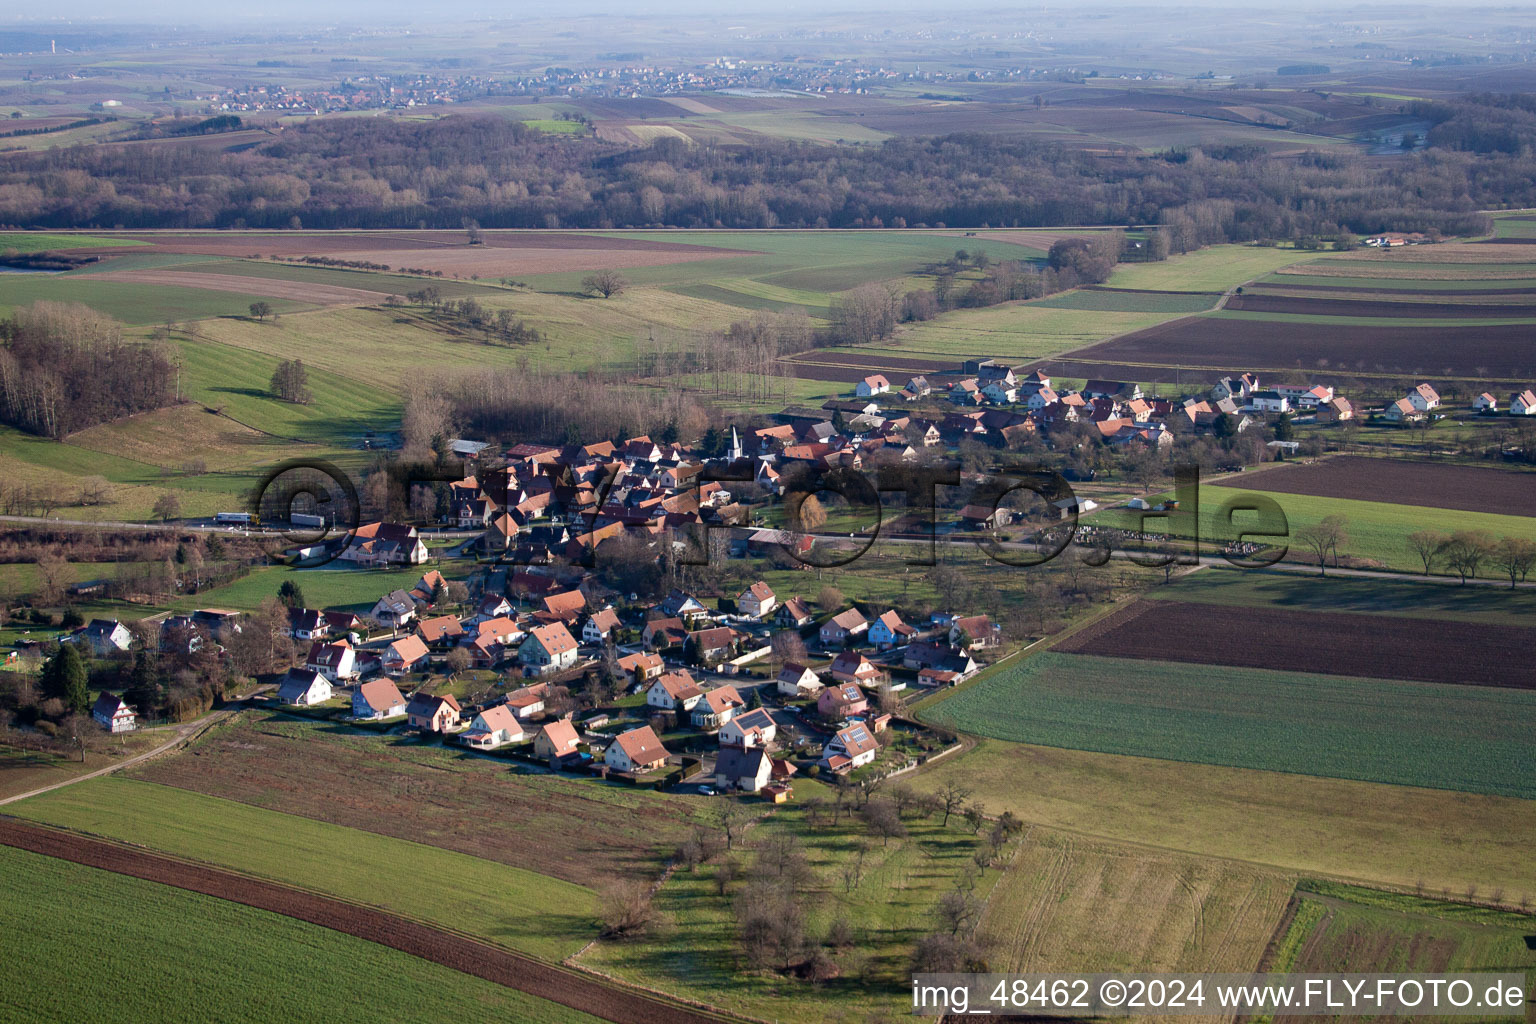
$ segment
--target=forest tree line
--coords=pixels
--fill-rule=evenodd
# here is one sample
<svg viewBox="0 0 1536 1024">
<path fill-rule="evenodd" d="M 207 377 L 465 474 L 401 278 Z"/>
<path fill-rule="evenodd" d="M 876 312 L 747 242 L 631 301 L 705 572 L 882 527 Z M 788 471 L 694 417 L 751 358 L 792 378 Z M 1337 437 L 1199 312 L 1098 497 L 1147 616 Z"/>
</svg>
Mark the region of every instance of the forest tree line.
<svg viewBox="0 0 1536 1024">
<path fill-rule="evenodd" d="M 60 438 L 91 426 L 172 404 L 176 396 L 176 369 L 170 352 L 162 347 L 127 341 L 122 336 L 120 323 L 84 305 L 41 302 L 17 310 L 9 319 L 0 320 L 0 421 L 45 438 Z"/>
<path fill-rule="evenodd" d="M 1482 207 L 1536 204 L 1536 186 L 1524 159 L 1536 137 L 1536 117 L 1511 98 L 1467 99 L 1426 108 L 1436 121 L 1429 148 L 1384 161 L 1346 152 L 1316 151 L 1293 157 L 1274 157 L 1254 145 L 1140 155 L 1096 155 L 1038 140 L 979 134 L 893 139 L 877 146 L 828 146 L 780 140 L 733 146 L 693 145 L 672 138 L 634 149 L 594 138 L 552 137 L 494 116 L 456 115 L 428 122 L 370 119 L 316 119 L 242 152 L 218 152 L 174 143 L 68 148 L 0 157 L 0 224 L 48 228 L 458 228 L 471 221 L 483 228 L 778 227 L 953 227 L 1176 223 L 1187 213 L 1191 230 L 1219 230 L 1221 242 L 1435 229 L 1447 234 L 1476 233 L 1487 226 Z"/>
</svg>

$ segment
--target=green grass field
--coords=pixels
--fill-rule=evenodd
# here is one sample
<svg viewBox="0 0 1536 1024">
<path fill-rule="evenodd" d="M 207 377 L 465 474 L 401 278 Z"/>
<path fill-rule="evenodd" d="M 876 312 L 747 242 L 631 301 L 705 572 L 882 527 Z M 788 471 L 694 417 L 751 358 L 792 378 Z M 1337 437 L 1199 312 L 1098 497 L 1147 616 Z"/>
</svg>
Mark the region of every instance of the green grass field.
<svg viewBox="0 0 1536 1024">
<path fill-rule="evenodd" d="M 1219 245 L 1180 255 L 1172 255 L 1165 261 L 1123 264 L 1115 270 L 1109 281 L 1110 287 L 1190 292 L 1220 292 L 1271 273 L 1282 267 L 1318 258 L 1318 253 L 1286 248 L 1240 245 Z"/>
<path fill-rule="evenodd" d="M 1274 492 L 1266 495 L 1278 503 L 1287 518 L 1290 536 L 1330 515 L 1344 515 L 1349 539 L 1340 546 L 1340 554 L 1358 565 L 1422 573 L 1422 564 L 1407 546 L 1407 536 L 1422 529 L 1449 533 L 1460 530 L 1486 530 L 1496 537 L 1511 536 L 1536 540 L 1536 518 L 1289 494 Z M 1200 528 L 1203 541 L 1231 532 L 1219 519 L 1225 504 L 1250 493 L 1266 493 L 1250 487 L 1202 485 L 1200 496 Z M 1138 520 L 1124 509 L 1106 509 L 1087 517 L 1096 525 L 1135 525 Z M 1309 562 L 1310 554 L 1301 543 L 1291 543 L 1288 561 Z M 1146 520 L 1148 531 L 1162 532 L 1168 529 L 1166 518 L 1153 517 Z M 1220 543 L 1205 543 L 1208 553 L 1220 548 Z M 1497 572 L 1491 565 L 1483 570 L 1485 577 Z M 1238 525 L 1248 520 L 1239 514 Z"/>
<path fill-rule="evenodd" d="M 151 325 L 173 320 L 247 316 L 250 303 L 265 299 L 278 314 L 314 307 L 307 304 L 261 295 L 137 282 L 100 280 L 95 274 L 0 274 L 0 314 L 38 301 L 83 303 L 129 325 Z"/>
<path fill-rule="evenodd" d="M 25 232 L 0 232 L 0 253 L 8 252 L 27 253 L 84 248 L 127 247 L 147 245 L 145 242 L 117 237 L 76 234 L 60 234 Z"/>
<path fill-rule="evenodd" d="M 596 931 L 596 897 L 589 889 L 523 869 L 425 845 L 146 782 L 103 777 L 11 805 L 7 810 L 20 816 L 140 844 L 158 850 L 354 900 L 473 934 L 495 943 L 549 959 L 560 959 L 578 950 Z"/>
<path fill-rule="evenodd" d="M 1102 838 L 1374 884 L 1411 887 L 1418 881 L 1459 892 L 1468 885 L 1536 893 L 1530 862 L 1530 838 L 1536 834 L 1536 801 L 1245 769 L 983 740 L 973 751 L 946 758 L 912 777 L 914 787 L 932 792 L 951 780 L 965 786 L 994 814 L 1008 809 L 1027 821 Z"/>
<path fill-rule="evenodd" d="M 1110 289 L 1079 289 L 1031 302 L 1029 306 L 1036 307 L 1112 312 L 1146 312 L 1188 314 L 1206 311 L 1214 305 L 1219 296 L 1214 293 L 1184 292 L 1146 292 Z"/>
<path fill-rule="evenodd" d="M 1454 971 L 1529 972 L 1536 968 L 1536 950 L 1527 945 L 1526 936 L 1536 933 L 1536 916 L 1401 893 L 1394 893 L 1306 878 L 1298 886 L 1299 912 L 1282 940 L 1283 947 L 1295 951 L 1293 964 L 1276 970 L 1347 972 L 1433 972 Z M 1503 896 L 1507 905 L 1536 894 L 1524 891 Z M 1461 892 L 1443 894 L 1460 900 L 1468 894 Z M 1511 1019 L 1497 1015 L 1483 1019 Z"/>
<path fill-rule="evenodd" d="M 968 732 L 1004 740 L 1118 754 L 1536 799 L 1536 781 L 1524 767 L 1536 759 L 1536 691 L 1400 682 L 1276 671 L 1042 652 L 991 675 L 926 710 L 926 718 Z"/>
<path fill-rule="evenodd" d="M 256 569 L 242 579 L 177 600 L 173 604 L 179 610 L 213 607 L 246 610 L 257 608 L 264 600 L 274 597 L 283 583 L 291 580 L 300 587 L 309 607 L 363 611 L 370 609 L 380 597 L 394 589 L 410 589 L 433 564 L 391 569 L 361 568 L 335 564 L 311 569 L 270 566 Z M 470 563 L 450 562 L 439 566 L 447 578 L 454 579 L 469 573 Z"/>
<path fill-rule="evenodd" d="M 377 1021 L 384 1001 L 390 1020 L 434 1024 L 448 1017 L 478 1018 L 489 1015 L 532 1024 L 598 1024 L 594 1017 L 352 936 L 243 905 L 20 850 L 0 847 L 0 899 L 6 907 L 7 954 L 0 968 L 0 1021 L 129 1024 L 151 1020 L 165 1022 L 320 1020 L 361 1023 Z"/>
</svg>

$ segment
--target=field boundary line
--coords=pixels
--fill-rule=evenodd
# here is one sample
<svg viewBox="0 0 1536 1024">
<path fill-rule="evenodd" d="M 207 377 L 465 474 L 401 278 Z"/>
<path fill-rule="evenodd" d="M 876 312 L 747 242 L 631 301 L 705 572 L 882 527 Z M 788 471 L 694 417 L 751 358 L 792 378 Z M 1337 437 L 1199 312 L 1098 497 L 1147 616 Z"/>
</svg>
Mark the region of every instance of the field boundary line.
<svg viewBox="0 0 1536 1024">
<path fill-rule="evenodd" d="M 227 900 L 299 920 L 404 952 L 419 958 L 621 1024 L 670 1024 L 674 1021 L 708 1024 L 753 1020 L 700 1004 L 693 1007 L 662 993 L 653 993 L 620 983 L 606 986 L 592 979 L 592 975 L 451 928 L 354 901 L 137 846 L 53 826 L 0 815 L 0 844 Z M 438 956 L 429 955 L 433 938 L 455 939 L 466 959 L 456 961 L 445 950 Z M 604 994 L 640 1004 L 611 1012 L 594 1005 Z M 596 991 L 577 995 L 560 985 L 562 977 L 566 983 L 586 981 Z M 306 896 L 312 903 L 286 908 L 279 905 L 280 897 Z M 187 869 L 181 880 L 166 876 L 165 867 Z M 346 910 L 362 912 L 349 922 Z M 535 968 L 513 972 L 514 965 Z M 549 972 L 543 979 L 531 977 L 539 972 Z"/>
</svg>

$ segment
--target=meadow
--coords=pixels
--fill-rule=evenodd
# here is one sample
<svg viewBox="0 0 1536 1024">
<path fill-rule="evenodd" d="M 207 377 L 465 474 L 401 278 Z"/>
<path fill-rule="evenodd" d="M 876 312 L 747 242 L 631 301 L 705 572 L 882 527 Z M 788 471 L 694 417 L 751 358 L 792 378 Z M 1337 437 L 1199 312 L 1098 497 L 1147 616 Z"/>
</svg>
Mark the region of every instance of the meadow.
<svg viewBox="0 0 1536 1024">
<path fill-rule="evenodd" d="M 909 962 L 918 938 L 938 928 L 937 906 L 983 843 L 958 816 L 944 829 L 937 818 L 907 817 L 908 836 L 883 843 L 868 839 L 868 829 L 847 814 L 841 824 L 810 825 L 803 807 L 791 805 L 777 809 L 750 830 L 745 847 L 758 846 L 780 834 L 798 837 L 815 878 L 801 888 L 807 934 L 819 941 L 839 917 L 852 924 L 856 938 L 849 948 L 832 951 L 839 976 L 818 985 L 770 970 L 756 971 L 742 964 L 733 898 L 746 882 L 739 877 L 722 897 L 715 887 L 720 861 L 674 872 L 658 891 L 656 906 L 666 915 L 667 925 L 660 933 L 624 943 L 598 942 L 579 955 L 578 963 L 634 983 L 678 993 L 761 1019 L 830 1022 L 867 1019 L 871 1013 L 895 1015 L 910 1007 Z M 799 780 L 795 786 L 798 803 L 827 791 L 813 781 Z M 1003 872 L 994 868 L 983 875 L 974 895 L 983 900 Z M 843 878 L 843 867 L 858 858 L 864 867 L 852 886 Z M 738 866 L 749 863 L 753 855 L 742 849 L 734 856 Z"/>
<path fill-rule="evenodd" d="M 927 719 L 959 730 L 1009 741 L 1263 770 L 1536 799 L 1536 782 L 1524 768 L 1536 758 L 1536 691 L 1402 682 L 1270 670 L 1043 652 L 1017 662 L 926 710 Z"/>
<path fill-rule="evenodd" d="M 1407 544 L 1408 535 L 1424 529 L 1448 534 L 1464 530 L 1486 530 L 1496 538 L 1506 536 L 1536 540 L 1536 518 L 1348 499 L 1262 491 L 1262 477 L 1255 478 L 1256 487 L 1237 486 L 1247 482 L 1239 477 L 1219 485 L 1201 485 L 1198 529 L 1207 553 L 1214 553 L 1236 529 L 1256 521 L 1249 513 L 1240 513 L 1230 527 L 1222 516 L 1228 501 L 1242 508 L 1244 496 L 1258 492 L 1278 503 L 1287 521 L 1287 536 L 1294 539 L 1299 531 L 1331 515 L 1343 516 L 1348 537 L 1338 546 L 1342 565 L 1423 573 L 1423 564 Z M 1095 525 L 1134 528 L 1141 522 L 1137 514 L 1120 507 L 1097 511 L 1084 518 Z M 1181 523 L 1171 527 L 1167 517 L 1155 516 L 1145 520 L 1148 531 L 1188 536 L 1188 528 Z M 1301 542 L 1291 541 L 1286 560 L 1316 565 L 1316 559 Z M 1498 570 L 1489 564 L 1481 570 L 1484 577 L 1494 576 Z"/>
<path fill-rule="evenodd" d="M 491 942 L 554 961 L 577 951 L 596 931 L 597 897 L 591 890 L 529 870 L 431 846 L 144 781 L 110 777 L 83 782 L 8 806 L 10 814 L 142 845 L 152 849 L 352 900 L 469 933 Z"/>
<path fill-rule="evenodd" d="M 153 1020 L 167 1022 L 317 1020 L 364 1023 L 379 1020 L 380 985 L 387 981 L 390 1020 L 427 1024 L 452 1016 L 474 1017 L 489 1014 L 534 1024 L 598 1024 L 595 1017 L 343 933 L 235 903 L 20 850 L 0 846 L 0 898 L 6 906 L 8 954 L 0 968 L 0 1021 L 70 1020 L 90 1024 L 115 1024 Z"/>
<path fill-rule="evenodd" d="M 913 788 L 932 792 L 953 781 L 965 786 L 993 814 L 1008 810 L 1029 822 L 1087 836 L 1272 867 L 1281 871 L 1324 875 L 1372 884 L 1411 887 L 1417 882 L 1458 892 L 1469 884 L 1536 896 L 1529 855 L 1530 836 L 1536 835 L 1536 801 L 1127 756 L 983 739 L 964 754 L 946 758 L 912 777 Z"/>
<path fill-rule="evenodd" d="M 1528 914 L 1401 893 L 1393 893 L 1313 879 L 1303 879 L 1297 887 L 1298 913 L 1278 945 L 1294 953 L 1289 963 L 1271 965 L 1272 970 L 1301 972 L 1436 972 L 1457 971 L 1528 972 L 1536 967 L 1536 950 L 1529 946 L 1526 937 L 1536 931 L 1536 918 Z M 1467 899 L 1469 892 L 1443 893 L 1454 899 Z M 1474 890 L 1469 895 L 1486 899 L 1490 894 Z"/>
<path fill-rule="evenodd" d="M 106 236 L 75 234 L 58 234 L 38 232 L 0 232 L 0 253 L 11 252 L 24 254 L 38 252 L 84 248 L 124 247 L 145 245 L 140 241 Z"/>
</svg>

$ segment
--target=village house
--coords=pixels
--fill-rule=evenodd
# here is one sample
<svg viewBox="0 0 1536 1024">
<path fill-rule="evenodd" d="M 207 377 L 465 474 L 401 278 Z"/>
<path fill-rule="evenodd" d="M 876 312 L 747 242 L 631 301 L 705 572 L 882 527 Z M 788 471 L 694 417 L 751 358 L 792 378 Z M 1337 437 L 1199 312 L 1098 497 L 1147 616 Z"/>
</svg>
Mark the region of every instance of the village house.
<svg viewBox="0 0 1536 1024">
<path fill-rule="evenodd" d="M 360 526 L 354 531 L 347 545 L 338 555 L 340 560 L 368 566 L 423 564 L 427 559 L 429 552 L 413 526 L 375 522 Z"/>
<path fill-rule="evenodd" d="M 721 749 L 716 763 L 715 778 L 716 787 L 722 791 L 737 790 L 755 794 L 768 784 L 772 774 L 772 759 L 761 747 L 745 748 L 727 747 Z"/>
<path fill-rule="evenodd" d="M 1336 423 L 1353 419 L 1355 414 L 1352 403 L 1347 399 L 1337 395 L 1332 399 L 1319 405 L 1316 412 L 1318 423 Z"/>
<path fill-rule="evenodd" d="M 835 680 L 846 683 L 858 683 L 862 685 L 874 685 L 880 681 L 883 674 L 879 668 L 864 655 L 854 652 L 841 652 L 833 661 L 827 673 Z"/>
<path fill-rule="evenodd" d="M 192 623 L 200 629 L 203 634 L 221 643 L 234 635 L 242 632 L 242 620 L 244 616 L 242 612 L 223 609 L 198 609 L 193 611 L 191 618 Z"/>
<path fill-rule="evenodd" d="M 308 669 L 290 668 L 282 679 L 277 691 L 277 698 L 281 703 L 300 706 L 308 706 L 323 703 L 331 699 L 333 692 L 330 682 L 321 672 Z"/>
<path fill-rule="evenodd" d="M 465 745 L 478 750 L 493 750 L 526 739 L 526 732 L 510 708 L 505 705 L 498 705 L 483 710 L 473 718 L 468 728 L 459 738 Z"/>
<path fill-rule="evenodd" d="M 665 648 L 685 643 L 688 637 L 688 630 L 681 619 L 673 617 L 663 617 L 648 620 L 642 630 L 642 641 L 646 646 L 654 648 Z"/>
<path fill-rule="evenodd" d="M 406 591 L 397 589 L 381 597 L 370 612 L 370 616 L 381 624 L 395 630 L 401 629 L 416 617 L 416 603 Z"/>
<path fill-rule="evenodd" d="M 1440 397 L 1433 387 L 1426 383 L 1420 383 L 1404 397 L 1412 404 L 1414 409 L 1420 412 L 1428 412 L 1438 407 L 1441 403 Z"/>
<path fill-rule="evenodd" d="M 913 401 L 928 396 L 932 391 L 932 387 L 925 376 L 920 375 L 909 379 L 900 392 L 900 397 L 906 401 Z"/>
<path fill-rule="evenodd" d="M 882 375 L 876 374 L 864 378 L 856 385 L 855 394 L 860 397 L 866 397 L 890 392 L 890 385 L 888 379 Z"/>
<path fill-rule="evenodd" d="M 1255 392 L 1248 396 L 1247 410 L 1262 414 L 1282 414 L 1291 411 L 1291 400 L 1273 389 Z"/>
<path fill-rule="evenodd" d="M 688 635 L 687 645 L 695 660 L 701 664 L 711 665 L 732 657 L 737 639 L 736 631 L 728 627 L 716 627 L 694 632 Z"/>
<path fill-rule="evenodd" d="M 499 595 L 491 595 L 483 598 L 477 606 L 476 611 L 469 621 L 475 623 L 495 618 L 505 617 L 512 612 L 513 607 L 506 597 Z"/>
<path fill-rule="evenodd" d="M 430 661 L 430 654 L 425 644 L 419 636 L 411 635 L 392 642 L 385 650 L 382 657 L 382 666 L 385 673 L 392 677 L 398 677 L 425 669 Z"/>
<path fill-rule="evenodd" d="M 446 588 L 447 582 L 439 570 L 428 570 L 418 581 L 409 592 L 413 600 L 420 604 L 430 606 L 434 603 L 439 593 Z"/>
<path fill-rule="evenodd" d="M 933 689 L 955 685 L 962 680 L 958 672 L 935 668 L 924 668 L 917 673 L 917 686 Z"/>
<path fill-rule="evenodd" d="M 381 720 L 406 714 L 407 702 L 392 680 L 386 679 L 377 679 L 359 685 L 354 692 L 352 702 L 352 717 L 361 720 Z"/>
<path fill-rule="evenodd" d="M 1397 423 L 1422 421 L 1426 414 L 1414 406 L 1413 402 L 1408 398 L 1403 398 L 1386 406 L 1383 412 L 1383 418 L 1389 422 Z"/>
<path fill-rule="evenodd" d="M 707 730 L 716 729 L 730 720 L 737 711 L 745 707 L 746 703 L 734 686 L 725 685 L 705 693 L 702 699 L 693 706 L 691 714 L 691 722 L 697 727 Z"/>
<path fill-rule="evenodd" d="M 66 639 L 85 645 L 96 656 L 104 656 L 129 650 L 133 639 L 132 634 L 124 624 L 114 619 L 93 619 L 88 625 L 78 630 Z"/>
<path fill-rule="evenodd" d="M 824 685 L 816 672 L 798 662 L 788 662 L 782 668 L 777 678 L 776 685 L 778 692 L 782 695 L 794 698 L 818 694 Z"/>
<path fill-rule="evenodd" d="M 343 640 L 331 643 L 323 643 L 319 642 L 312 644 L 306 659 L 305 668 L 321 673 L 333 684 L 351 680 L 358 675 L 356 651 L 347 641 Z"/>
<path fill-rule="evenodd" d="M 538 683 L 515 690 L 507 694 L 505 704 L 517 718 L 526 720 L 545 712 L 549 691 L 548 684 Z"/>
<path fill-rule="evenodd" d="M 661 675 L 664 670 L 664 660 L 657 654 L 646 652 L 640 652 L 619 658 L 617 664 L 620 670 L 630 675 L 635 683 L 644 683 Z"/>
<path fill-rule="evenodd" d="M 588 615 L 582 627 L 582 641 L 590 645 L 600 645 L 607 642 L 615 630 L 619 629 L 621 624 L 616 611 L 611 607 L 607 607 Z"/>
<path fill-rule="evenodd" d="M 961 509 L 960 516 L 962 525 L 969 529 L 980 530 L 989 530 L 1000 529 L 1009 525 L 1012 517 L 1011 512 L 1005 508 L 994 508 L 986 505 L 968 504 Z"/>
<path fill-rule="evenodd" d="M 868 629 L 868 622 L 856 608 L 850 608 L 834 616 L 822 625 L 819 632 L 821 642 L 825 646 L 844 645 Z"/>
<path fill-rule="evenodd" d="M 113 734 L 132 732 L 136 727 L 136 716 L 134 710 L 119 697 L 108 693 L 101 693 L 93 705 L 91 711 L 92 718 L 103 728 Z"/>
<path fill-rule="evenodd" d="M 817 705 L 818 713 L 824 718 L 834 721 L 865 713 L 869 706 L 868 697 L 858 685 L 848 682 L 824 688 L 818 698 Z"/>
<path fill-rule="evenodd" d="M 415 635 L 430 647 L 441 647 L 450 646 L 464 636 L 465 631 L 459 620 L 450 614 L 418 621 Z"/>
<path fill-rule="evenodd" d="M 544 621 L 560 621 L 570 625 L 579 620 L 586 609 L 586 597 L 578 590 L 547 594 L 540 600 L 541 610 L 536 615 Z"/>
<path fill-rule="evenodd" d="M 321 639 L 330 634 L 330 625 L 322 611 L 302 608 L 289 608 L 287 615 L 285 634 L 297 640 L 312 641 Z"/>
<path fill-rule="evenodd" d="M 1479 413 L 1493 413 L 1497 411 L 1498 407 L 1498 399 L 1490 393 L 1484 392 L 1473 399 L 1472 404 L 1473 411 Z"/>
<path fill-rule="evenodd" d="M 886 650 L 907 644 L 917 633 L 917 629 L 905 623 L 893 608 L 879 616 L 869 628 L 868 635 L 869 640 L 877 649 Z"/>
<path fill-rule="evenodd" d="M 675 711 L 680 714 L 691 711 L 703 696 L 703 692 L 690 673 L 684 670 L 662 675 L 653 682 L 647 691 L 646 705 L 664 710 Z"/>
<path fill-rule="evenodd" d="M 1513 395 L 1510 402 L 1509 411 L 1510 415 L 1536 415 L 1536 391 L 1528 389 L 1520 393 Z"/>
<path fill-rule="evenodd" d="M 777 604 L 776 595 L 766 582 L 760 581 L 754 583 L 738 596 L 736 604 L 739 613 L 750 618 L 759 620 L 772 613 Z"/>
<path fill-rule="evenodd" d="M 406 709 L 409 726 L 423 731 L 440 733 L 449 731 L 458 725 L 461 708 L 455 697 L 448 695 L 438 696 L 419 691 L 411 697 Z"/>
<path fill-rule="evenodd" d="M 561 759 L 579 753 L 580 739 L 575 728 L 567 718 L 545 724 L 535 737 L 534 748 L 535 755 L 542 759 Z"/>
<path fill-rule="evenodd" d="M 779 608 L 776 618 L 778 625 L 787 628 L 801 628 L 808 625 L 814 621 L 814 616 L 806 602 L 798 597 L 792 597 L 783 603 Z"/>
<path fill-rule="evenodd" d="M 574 666 L 578 658 L 578 645 L 565 626 L 558 622 L 535 627 L 529 633 L 528 637 L 518 649 L 518 659 L 523 664 L 525 674 L 538 675 L 561 672 Z"/>
<path fill-rule="evenodd" d="M 998 645 L 1001 640 L 1001 630 L 985 615 L 976 615 L 953 619 L 949 633 L 950 645 L 957 647 L 984 648 Z"/>
<path fill-rule="evenodd" d="M 858 722 L 838 731 L 824 746 L 820 766 L 825 770 L 840 774 L 872 762 L 878 753 L 878 744 L 873 735 L 864 723 Z"/>
<path fill-rule="evenodd" d="M 604 753 L 604 762 L 613 769 L 621 772 L 642 773 L 663 766 L 670 755 L 650 726 L 643 726 L 618 735 Z"/>
<path fill-rule="evenodd" d="M 707 617 L 709 612 L 702 602 L 688 593 L 673 589 L 658 607 L 663 617 L 686 620 L 695 617 Z"/>
<path fill-rule="evenodd" d="M 718 739 L 721 747 L 766 747 L 776 739 L 777 726 L 769 712 L 762 707 L 734 714 L 720 729 Z"/>
</svg>

